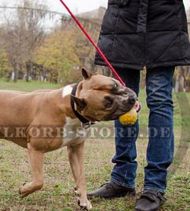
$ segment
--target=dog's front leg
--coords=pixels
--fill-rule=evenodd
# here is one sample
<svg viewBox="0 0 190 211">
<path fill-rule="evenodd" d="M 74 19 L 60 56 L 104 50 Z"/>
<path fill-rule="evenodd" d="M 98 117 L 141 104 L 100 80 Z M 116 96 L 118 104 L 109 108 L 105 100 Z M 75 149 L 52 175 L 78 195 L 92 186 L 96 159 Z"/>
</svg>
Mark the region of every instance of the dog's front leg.
<svg viewBox="0 0 190 211">
<path fill-rule="evenodd" d="M 20 186 L 19 192 L 21 195 L 21 197 L 25 197 L 34 192 L 41 189 L 43 185 L 43 169 L 44 153 L 36 150 L 29 144 L 28 145 L 28 155 L 31 167 L 32 175 L 32 182 L 24 184 L 21 188 Z"/>
<path fill-rule="evenodd" d="M 82 143 L 72 147 L 68 147 L 69 157 L 69 159 L 71 167 L 76 184 L 77 190 L 79 194 L 79 203 L 80 207 L 90 210 L 92 207 L 91 203 L 89 202 L 87 198 L 86 183 L 84 171 L 84 142 Z"/>
</svg>

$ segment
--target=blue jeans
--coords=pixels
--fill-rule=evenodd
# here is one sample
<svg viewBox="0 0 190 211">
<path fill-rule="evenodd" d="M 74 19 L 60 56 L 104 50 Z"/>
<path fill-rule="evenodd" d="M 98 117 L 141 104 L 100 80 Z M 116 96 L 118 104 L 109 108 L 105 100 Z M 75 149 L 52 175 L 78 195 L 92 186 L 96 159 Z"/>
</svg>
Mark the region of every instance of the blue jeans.
<svg viewBox="0 0 190 211">
<path fill-rule="evenodd" d="M 149 109 L 149 121 L 148 125 L 149 131 L 149 139 L 147 151 L 147 165 L 145 168 L 145 172 L 144 189 L 153 189 L 161 192 L 165 192 L 167 180 L 167 170 L 173 160 L 174 148 L 173 123 L 173 112 L 172 89 L 172 80 L 174 71 L 174 67 L 161 67 L 147 70 L 146 81 L 147 105 Z M 139 128 L 138 122 L 132 126 L 122 126 L 119 121 L 115 121 L 115 125 L 116 135 L 115 139 L 116 149 L 116 153 L 112 160 L 115 165 L 111 174 L 111 180 L 116 183 L 126 187 L 134 188 L 136 175 L 137 165 L 136 159 L 137 155 L 136 146 L 136 140 L 138 136 Z M 118 69 L 118 72 L 128 87 L 134 90 L 138 96 L 139 92 L 140 71 L 134 70 Z"/>
</svg>

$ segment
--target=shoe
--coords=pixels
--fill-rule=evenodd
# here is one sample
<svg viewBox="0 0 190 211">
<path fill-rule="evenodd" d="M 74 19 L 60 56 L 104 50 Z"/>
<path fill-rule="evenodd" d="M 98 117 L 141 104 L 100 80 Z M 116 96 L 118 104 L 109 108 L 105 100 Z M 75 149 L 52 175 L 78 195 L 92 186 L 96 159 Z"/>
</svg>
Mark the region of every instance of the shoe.
<svg viewBox="0 0 190 211">
<path fill-rule="evenodd" d="M 158 211 L 163 203 L 166 201 L 166 198 L 165 198 L 163 193 L 153 190 L 144 190 L 142 194 L 138 200 L 137 198 L 136 204 L 135 211 Z"/>
<path fill-rule="evenodd" d="M 98 197 L 102 198 L 109 199 L 120 197 L 123 197 L 127 195 L 130 196 L 135 196 L 136 193 L 134 188 L 130 188 L 124 187 L 115 183 L 110 181 L 110 182 L 107 183 L 102 185 L 100 188 L 87 194 L 88 198 Z"/>
</svg>

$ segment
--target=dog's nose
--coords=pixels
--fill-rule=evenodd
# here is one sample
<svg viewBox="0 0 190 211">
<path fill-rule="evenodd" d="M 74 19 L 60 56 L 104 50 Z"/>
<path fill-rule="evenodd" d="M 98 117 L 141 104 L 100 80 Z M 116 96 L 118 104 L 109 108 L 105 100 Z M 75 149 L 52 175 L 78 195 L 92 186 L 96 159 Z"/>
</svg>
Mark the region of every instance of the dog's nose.
<svg viewBox="0 0 190 211">
<path fill-rule="evenodd" d="M 135 96 L 130 96 L 128 100 L 129 104 L 133 105 L 133 103 L 134 105 L 137 99 Z"/>
<path fill-rule="evenodd" d="M 132 95 L 133 96 L 129 96 L 128 99 L 123 100 L 122 103 L 124 105 L 134 105 L 137 99 L 137 97 L 136 97 Z"/>
</svg>

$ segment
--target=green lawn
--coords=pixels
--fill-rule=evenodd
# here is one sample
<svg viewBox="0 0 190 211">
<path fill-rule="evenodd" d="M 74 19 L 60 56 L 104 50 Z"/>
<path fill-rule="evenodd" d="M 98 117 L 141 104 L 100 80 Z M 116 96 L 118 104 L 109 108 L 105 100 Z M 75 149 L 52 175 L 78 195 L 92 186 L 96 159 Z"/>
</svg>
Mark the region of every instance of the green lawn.
<svg viewBox="0 0 190 211">
<path fill-rule="evenodd" d="M 22 80 L 20 80 L 17 82 L 10 81 L 10 82 L 7 81 L 3 79 L 0 79 L 0 89 L 13 90 L 31 91 L 38 89 L 54 89 L 60 87 L 60 85 L 46 82 L 34 81 L 27 82 Z"/>
<path fill-rule="evenodd" d="M 18 188 L 22 183 L 30 180 L 30 170 L 25 150 L 15 145 L 4 140 L 0 140 L 0 210 L 7 211 L 59 211 L 79 211 L 73 190 L 74 185 L 67 157 L 66 149 L 61 149 L 47 154 L 45 162 L 45 184 L 42 191 L 37 192 L 24 199 L 19 199 Z M 190 140 L 189 136 L 190 122 L 190 116 L 189 112 L 190 94 L 185 94 L 174 94 L 175 116 L 176 154 L 174 164 L 170 169 L 170 173 L 168 181 L 167 201 L 161 210 L 168 211 L 190 211 Z M 98 187 L 103 183 L 110 178 L 110 172 L 112 168 L 111 159 L 114 153 L 114 138 L 102 139 L 98 138 L 86 141 L 86 155 L 85 164 L 88 190 Z M 142 128 L 138 142 L 138 159 L 139 165 L 137 175 L 137 191 L 140 192 L 143 186 L 143 168 L 146 164 L 146 156 L 145 156 L 147 141 L 146 135 L 144 131 L 147 125 L 148 111 L 145 105 L 145 94 L 143 90 L 140 97 L 143 107 L 140 116 L 140 123 Z M 93 208 L 94 211 L 132 211 L 134 208 L 135 199 L 126 198 L 117 199 L 109 201 L 97 199 L 92 200 Z M 36 82 L 27 82 L 20 81 L 17 83 L 7 82 L 0 80 L 0 89 L 11 89 L 30 91 L 35 89 L 50 88 L 56 88 L 61 86 L 53 84 Z M 111 126 L 113 123 L 100 123 L 100 127 L 107 125 Z"/>
</svg>

